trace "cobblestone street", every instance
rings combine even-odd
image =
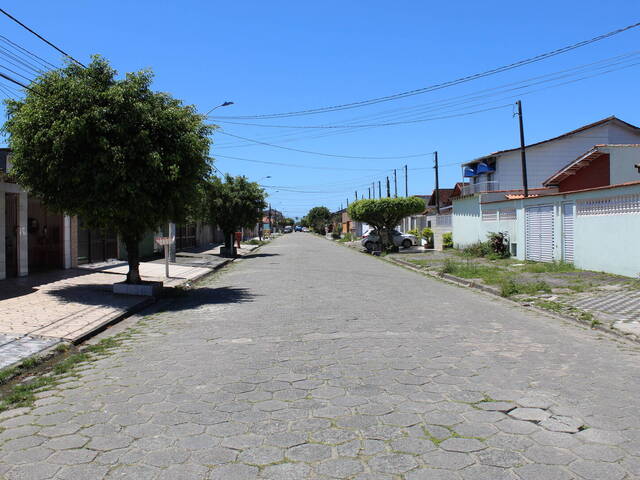
[[[489,480],[640,479],[640,347],[594,331],[528,311],[496,297],[439,282],[306,233],[287,234],[220,273],[206,278],[189,295],[164,303],[164,311],[150,315],[111,354],[82,365],[75,376],[39,394],[35,407],[0,412],[0,478],[13,479],[232,479]]]

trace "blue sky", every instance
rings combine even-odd
[[[70,0],[64,2],[7,0],[2,7],[83,62],[96,52],[108,58],[120,73],[150,67],[156,74],[155,87],[197,106],[202,113],[228,99],[235,104],[215,111],[220,117],[270,114],[354,102],[427,86],[500,66],[579,41],[640,21],[640,4],[635,0],[604,2],[599,0],[518,2],[508,1],[413,2],[372,0],[307,2],[293,1],[121,1],[97,2]],[[640,38],[640,27],[614,37],[547,60],[454,87],[368,107],[324,114],[259,121],[216,118],[222,132],[302,150],[349,156],[394,157],[390,159],[350,159],[314,155],[259,145],[216,132],[211,156],[222,155],[261,161],[303,165],[312,169],[273,165],[217,157],[216,166],[223,172],[245,175],[268,186],[272,205],[290,216],[302,216],[314,205],[325,205],[334,210],[366,191],[371,181],[383,180],[396,167],[400,192],[404,192],[400,169],[409,164],[409,194],[430,193],[433,187],[432,152],[438,149],[441,165],[441,187],[448,187],[461,178],[457,164],[493,151],[518,146],[517,122],[510,105],[522,94],[527,143],[542,140],[610,115],[640,125],[638,85]],[[389,119],[432,118],[426,122],[371,128],[357,128],[340,134],[334,129],[285,129],[230,124],[225,121],[291,126],[304,126],[389,123]],[[3,17],[2,34],[52,61],[59,61],[59,54]],[[487,90],[627,54],[631,56],[594,65],[557,80],[510,92],[494,90],[489,98]],[[481,92],[475,102],[443,104],[446,100]],[[396,157],[424,153],[418,158],[402,159]],[[507,105],[481,113],[467,113]]]

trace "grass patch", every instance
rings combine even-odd
[[[49,373],[45,372],[31,380],[12,386],[0,399],[0,412],[13,408],[23,407],[32,405],[35,400],[35,394],[43,389],[50,388],[58,384],[61,377],[75,373],[77,367],[105,355],[111,354],[113,348],[121,346],[124,340],[129,338],[135,333],[140,333],[134,329],[130,329],[112,337],[106,338],[95,344],[88,346],[79,352],[70,354],[53,365],[50,369]],[[10,379],[25,372],[28,368],[32,368],[42,363],[42,359],[37,357],[33,359],[27,359],[17,366],[0,371],[0,384],[6,383]],[[55,349],[61,353],[68,351],[70,346],[61,344]]]
[[[564,308],[564,307],[561,303],[553,301],[547,300],[540,300],[535,302],[535,305],[546,310],[552,311],[557,313],[561,312]]]
[[[262,240],[256,239],[252,239],[248,241],[247,240],[246,244],[253,245],[264,245],[270,242]]]
[[[523,271],[531,273],[558,273],[575,272],[577,269],[571,264],[563,262],[527,262],[523,267]]]

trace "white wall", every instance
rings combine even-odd
[[[617,143],[640,143],[640,134],[613,123],[609,123],[566,137],[526,149],[528,178],[528,188],[537,188],[542,187],[542,182],[561,169],[598,144]],[[497,158],[494,179],[498,184],[499,190],[522,189],[521,159],[520,150],[500,154]],[[480,178],[481,183],[487,178]]]
[[[640,174],[634,165],[640,163],[640,148],[636,147],[622,147],[610,146],[608,147],[602,147],[602,151],[610,152],[610,184],[616,184],[640,180]]]

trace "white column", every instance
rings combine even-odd
[[[63,242],[64,264],[64,268],[67,269],[71,268],[72,264],[72,256],[71,245],[72,241],[71,234],[71,217],[67,215],[63,215]]]
[[[170,246],[169,249],[169,254],[170,262],[171,262],[175,263],[176,259],[176,245],[174,241]],[[176,233],[176,227],[175,223],[169,223],[168,228],[168,236],[171,237],[175,237]]]
[[[6,223],[5,206],[6,196],[1,183],[0,185],[0,280],[6,278],[6,247],[5,242],[6,238]]]
[[[17,237],[18,249],[18,276],[26,276],[28,273],[28,235],[27,231],[28,217],[28,197],[26,192],[20,192],[18,198],[18,233]]]

